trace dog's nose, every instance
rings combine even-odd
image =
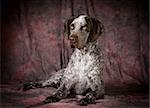
[[[74,40],[74,38],[70,36],[69,39],[70,40]]]
[[[77,37],[77,35],[70,35],[69,38],[69,40],[73,40],[72,41],[76,39]]]

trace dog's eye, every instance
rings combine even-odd
[[[73,23],[72,25],[71,23],[70,28],[72,30],[75,28]]]
[[[88,30],[88,29],[86,25],[85,26],[81,26],[81,30],[89,31]]]

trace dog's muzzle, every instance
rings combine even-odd
[[[69,38],[71,46],[71,48],[77,47],[78,45],[78,36],[76,35],[70,35]]]

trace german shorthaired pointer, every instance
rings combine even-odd
[[[59,71],[54,75],[49,78],[48,80],[39,82],[34,82],[25,83],[23,87],[23,90],[33,89],[34,88],[53,87],[57,88],[57,90],[54,94],[54,95],[48,97],[42,102],[46,103],[57,102],[73,94],[80,95],[84,97],[79,101],[79,105],[85,105],[95,103],[95,100],[104,97],[104,85],[101,76],[103,69],[104,61],[104,57],[101,48],[98,47],[96,42],[99,36],[103,33],[104,29],[104,28],[101,22],[93,18],[89,17],[85,15],[81,15],[79,16],[71,19],[66,22],[65,27],[65,33],[70,41],[71,47],[75,49],[66,68]]]

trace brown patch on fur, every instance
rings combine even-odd
[[[75,19],[74,17],[72,18],[67,20],[67,21],[64,26],[64,32],[65,34],[68,38],[69,40],[70,30],[70,26],[71,22]]]
[[[97,40],[100,35],[104,32],[104,27],[102,23],[96,19],[95,18],[87,17],[85,19],[87,22],[88,26],[90,30],[90,34],[89,35],[87,43],[88,42],[93,42]]]

